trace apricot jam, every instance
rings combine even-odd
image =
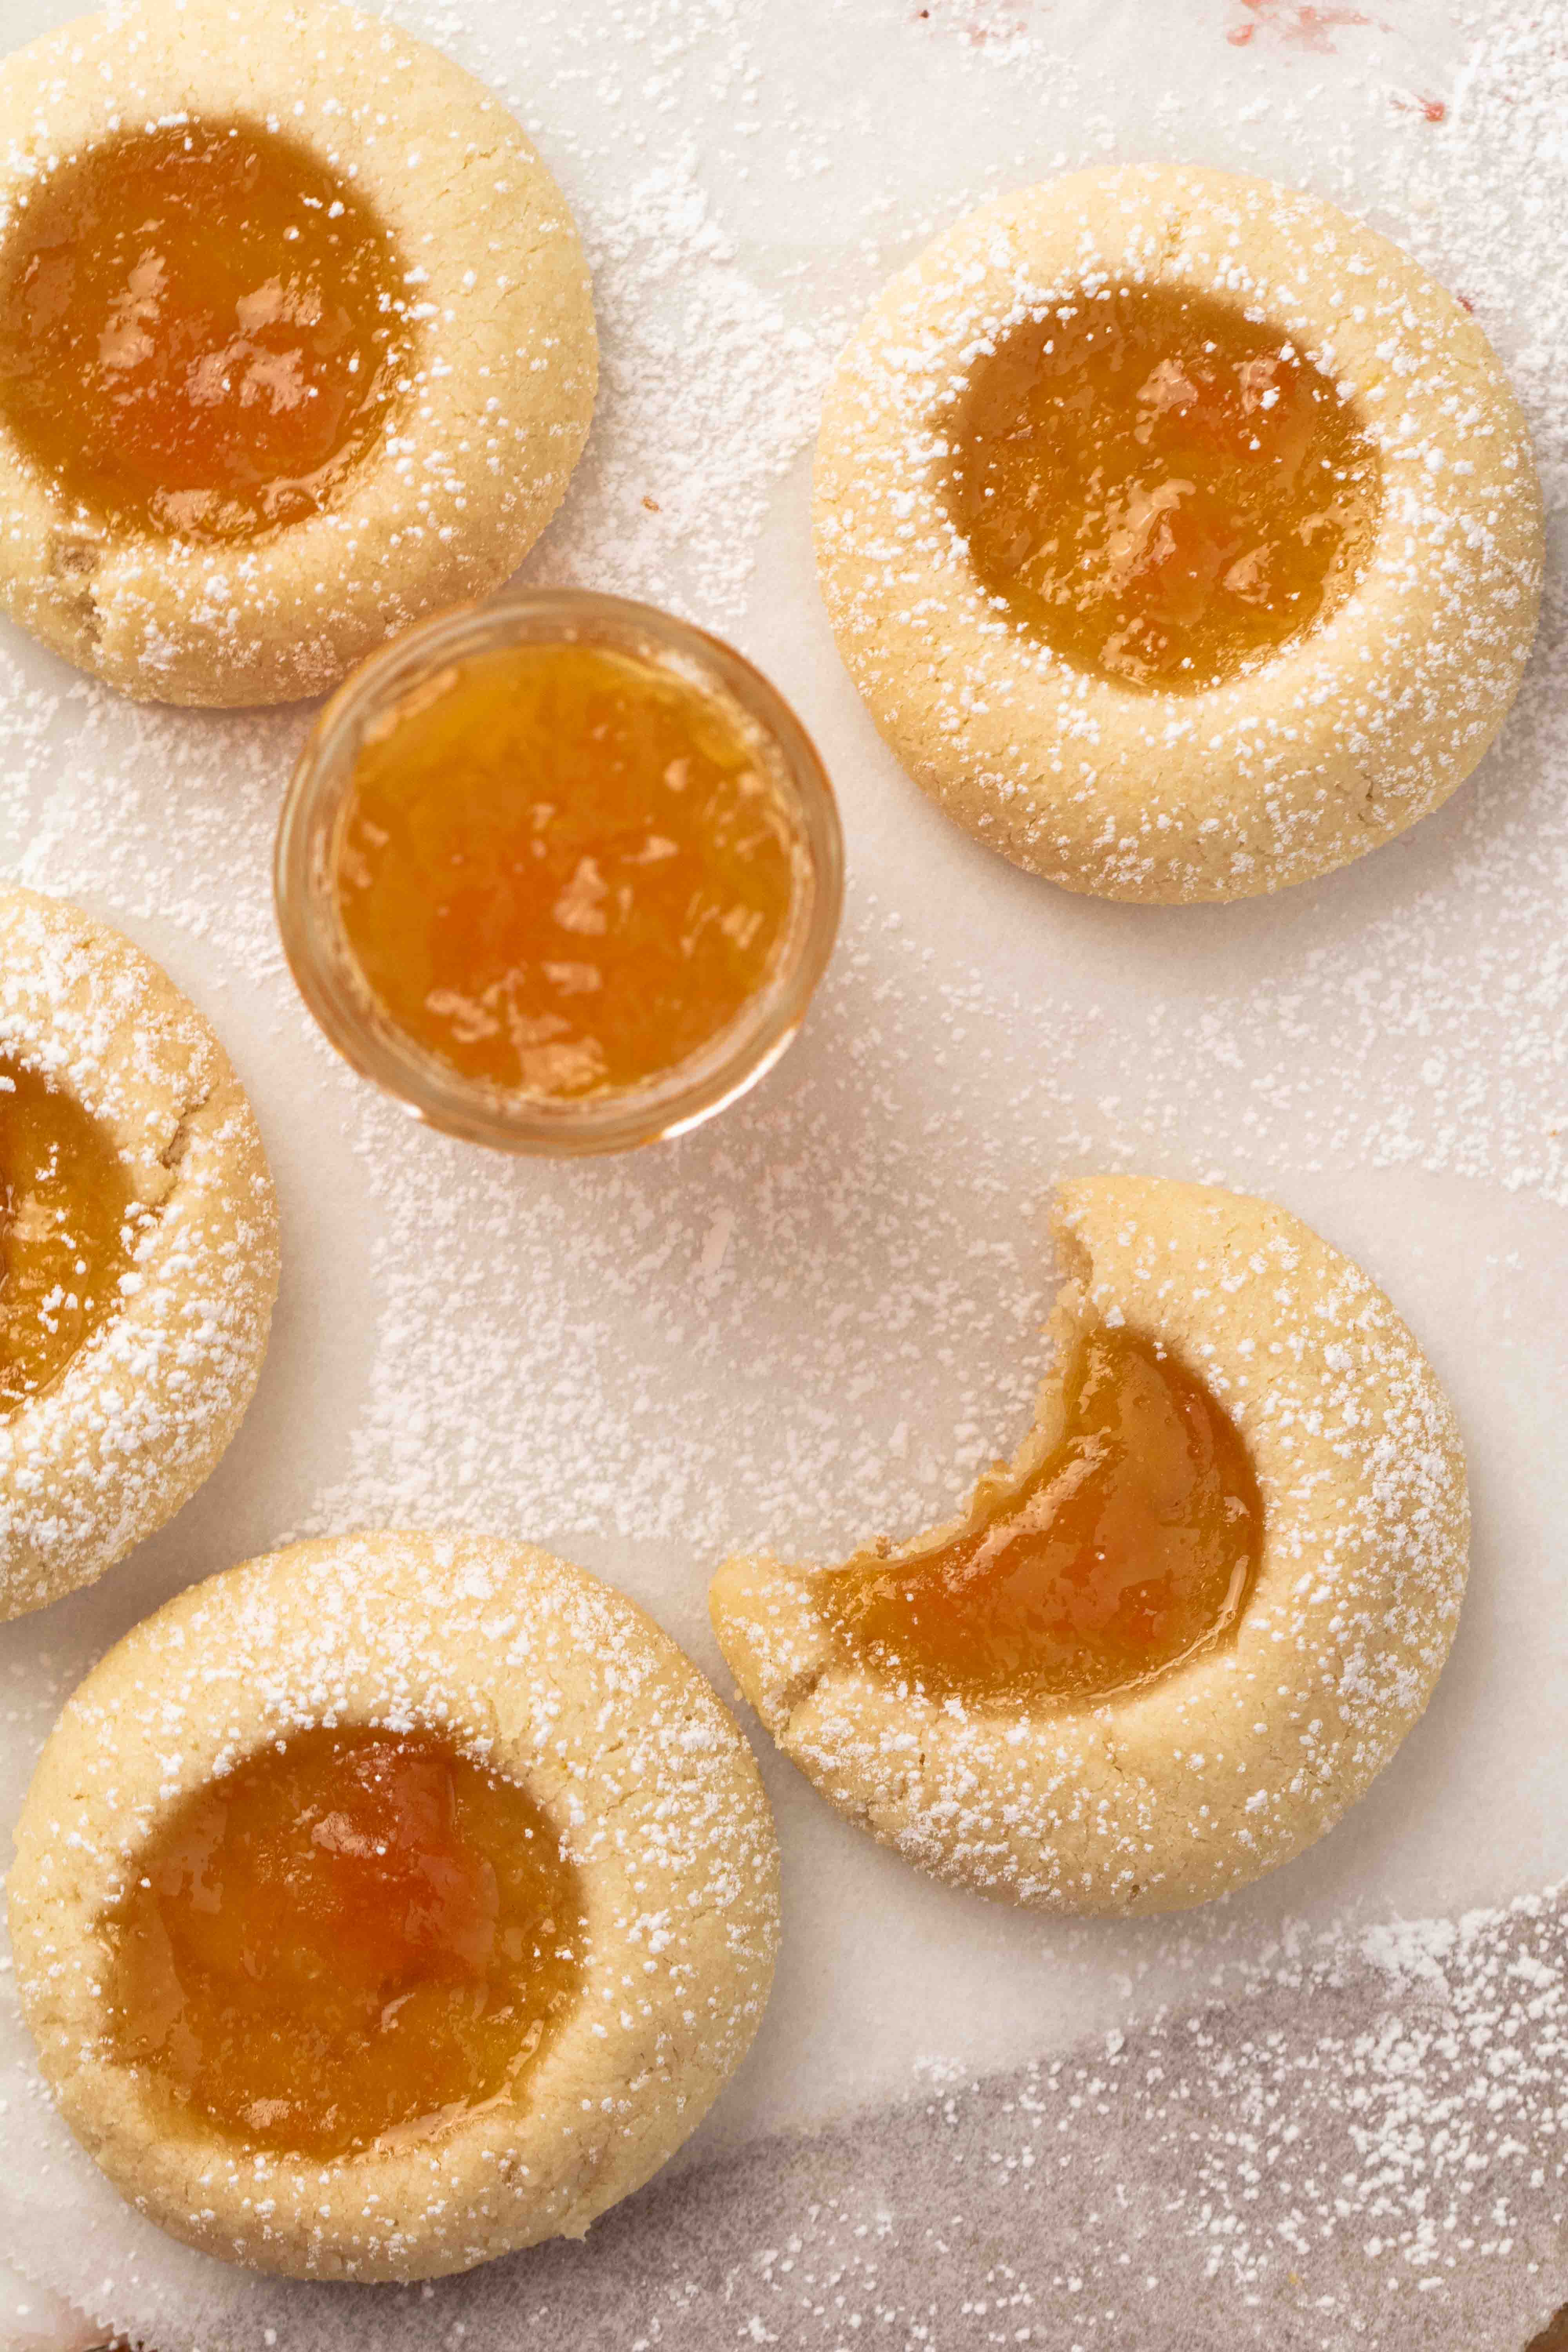
[[[742,720],[712,695],[649,659],[592,645],[546,642],[476,653],[426,678],[365,730],[338,836],[335,888],[342,931],[372,993],[396,1029],[466,1078],[536,1098],[578,1098],[631,1087],[671,1070],[716,1040],[769,980],[789,929],[802,850],[784,803]]]
[[[1234,1630],[1249,1593],[1261,1549],[1262,1509],[1255,1475],[1238,1432],[1202,1382],[1149,1340],[1121,1328],[1100,1328],[1082,1341],[1066,1372],[1063,1433],[1047,1457],[1020,1479],[1000,1471],[981,1484],[979,1527],[931,1549],[893,1559],[869,1550],[816,1579],[816,1601],[842,1645],[886,1675],[921,1686],[930,1696],[1020,1706],[1092,1703],[1154,1678]]]
[[[179,1802],[137,1860],[130,1890],[101,1925],[110,1953],[107,1995],[113,2053],[221,2133],[258,2147],[329,2160],[398,2130],[429,2131],[486,2104],[516,2099],[577,1998],[584,1976],[585,1925],[581,1883],[544,1811],[528,1794],[426,1732],[311,1728],[264,1750]]]
[[[212,541],[246,538],[322,509],[388,422],[405,322],[402,271],[388,234],[353,186],[288,138],[250,124],[185,122],[118,134],[56,165],[36,186],[0,249],[0,418],[26,458],[77,509],[116,530]]]
[[[1178,691],[1210,687],[1258,664],[1326,620],[1348,595],[1370,554],[1381,502],[1381,462],[1352,406],[1288,337],[1219,299],[1163,286],[1129,286],[1080,296],[1014,330],[975,368],[946,422],[948,499],[981,583],[1075,668],[1136,687]]]
[[[8,1056],[0,1055],[0,1422],[50,1388],[120,1304],[120,1281],[129,1269],[142,1212],[132,1201],[129,1175],[106,1130],[73,1097]]]

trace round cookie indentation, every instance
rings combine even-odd
[[[0,1096],[0,1620],[37,1608],[97,1578],[172,1517],[213,1471],[237,1432],[261,1371],[279,1277],[278,1210],[255,1116],[225,1052],[207,1023],[155,963],[119,933],[64,901],[0,885],[0,1079],[13,1078]]]
[[[165,157],[179,180],[212,166],[224,186],[210,261],[238,251],[237,278],[216,290],[212,335],[227,375],[203,465],[181,472],[179,414],[131,406],[136,465],[174,463],[171,479],[142,482],[152,529],[132,493],[96,476],[84,485],[60,454],[61,417],[40,463],[37,419],[16,418],[16,382],[0,410],[0,604],[16,623],[77,666],[135,698],[218,708],[276,703],[322,693],[388,637],[433,612],[489,594],[513,572],[558,506],[588,433],[598,376],[591,286],[580,238],[563,192],[500,99],[436,49],[336,0],[295,0],[283,11],[216,0],[142,0],[132,20],[117,9],[81,18],[0,61],[0,256],[26,256],[28,215],[124,156]],[[174,255],[199,294],[208,277],[201,229],[160,213],[159,172],[143,173],[161,226],[138,257],[93,350],[91,310],[66,337],[100,383],[105,347],[141,383],[140,339],[169,322],[152,297],[151,275]],[[231,145],[264,152],[279,173],[256,218],[232,178]],[[307,310],[336,288],[347,341],[264,315],[296,299]],[[314,257],[294,284],[270,274],[247,289],[240,281],[268,260],[274,235]],[[256,479],[245,480],[244,421],[266,411]],[[368,371],[374,381],[317,434],[315,415]],[[308,181],[312,229],[290,240],[292,188]],[[150,394],[178,376],[180,352],[145,362]],[[304,376],[318,397],[289,412],[289,390]],[[263,452],[286,470],[264,481]]]
[[[177,2130],[187,2112],[235,2143],[326,2160],[358,2151],[390,2132],[432,2131],[501,2095],[516,2102],[582,1994],[586,1921],[581,1876],[549,1814],[527,1792],[435,1735],[361,1727],[298,1731],[183,1798],[132,1863],[127,1893],[101,1924],[110,1958],[104,1991],[116,2061],[135,2067]]]
[[[1030,319],[978,356],[944,424],[952,459],[945,494],[978,577],[1019,622],[1084,673],[1166,693],[1196,691],[1256,667],[1332,615],[1365,569],[1381,503],[1381,463],[1353,406],[1283,331],[1250,319],[1235,302],[1161,284],[1110,284]]]
[[[1119,1176],[1073,1180],[1058,1189],[1057,1226],[1068,1273],[1054,1323],[1062,1361],[1096,1329],[1126,1330],[1193,1369],[1225,1410],[1255,1471],[1263,1522],[1255,1580],[1226,1638],[1196,1647],[1157,1675],[1082,1703],[993,1690],[980,1695],[932,1689],[843,1648],[819,1602],[821,1570],[757,1554],[725,1562],[710,1591],[715,1634],[740,1686],[785,1754],[836,1807],[935,1877],[1048,1911],[1131,1916],[1183,1909],[1248,1883],[1321,1838],[1366,1790],[1424,1710],[1454,1636],[1467,1574],[1469,1517],[1463,1454],[1450,1404],[1414,1338],[1372,1281],[1300,1222],[1272,1204],[1200,1185]],[[1018,1481],[1056,1446],[1064,1427],[1061,1381],[1043,1385],[1035,1428],[1007,1477]],[[983,1481],[968,1514],[905,1549],[903,1558],[983,1532],[997,1481]]]
[[[1196,904],[1266,893],[1324,874],[1386,841],[1446,802],[1490,746],[1518,688],[1539,612],[1543,544],[1541,490],[1523,417],[1497,355],[1468,310],[1389,241],[1312,195],[1203,168],[1139,165],[1086,172],[997,199],[949,228],[886,288],[845,351],[825,403],[816,459],[814,523],[819,583],[840,653],[880,732],[915,781],[978,840],[1059,887],[1127,901]],[[952,499],[955,414],[1016,339],[1100,299],[1223,305],[1313,368],[1375,458],[1381,489],[1309,626],[1288,600],[1279,640],[1203,684],[1104,674],[1026,625],[980,572]]]
[[[383,1533],[305,1542],[211,1578],[168,1603],[111,1649],[70,1698],[43,1752],[21,1813],[6,1896],[18,1993],[43,2068],[68,2124],[120,2191],[171,2235],[230,2263],[285,2275],[374,2282],[434,2278],[557,2234],[574,2236],[652,2175],[695,2128],[747,2051],[767,1999],[778,1938],[778,1853],[768,1805],[747,1743],[710,1684],[649,1618],[607,1585],[531,1546],[492,1538]],[[118,2044],[110,1947],[145,1859],[187,1807],[281,1747],[346,1735],[425,1743],[522,1792],[553,1835],[585,1925],[557,2009],[516,2086],[437,2116],[416,2117],[344,2152],[301,2153],[217,2129],[192,2102],[173,2114],[166,2086]],[[263,1992],[293,1964],[252,1941]]]
[[[18,209],[0,256],[0,418],[22,452],[67,504],[111,531],[148,530],[200,541],[241,540],[323,509],[389,423],[406,321],[405,268],[386,230],[355,186],[293,142],[257,124],[189,122],[121,132],[51,166]]]

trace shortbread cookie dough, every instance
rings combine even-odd
[[[136,0],[128,8],[76,21],[0,63],[0,599],[13,618],[69,660],[137,698],[215,706],[281,701],[321,692],[389,634],[433,609],[488,593],[508,578],[555,509],[587,433],[597,378],[591,291],[579,236],[561,191],[501,101],[456,65],[397,28],[329,1]]]
[[[97,1578],[174,1514],[214,1469],[237,1430],[259,1376],[279,1274],[276,1196],[252,1111],[217,1037],[164,972],[121,935],[65,901],[0,885],[0,1618],[20,1615]]]
[[[21,2000],[48,2079],[69,2125],[121,2191],[174,2236],[228,2261],[288,2275],[403,2281],[453,2272],[554,2234],[574,2235],[649,2177],[695,2127],[752,2042],[769,1989],[778,1934],[777,1853],[770,1813],[748,1746],[710,1685],[642,1611],[584,1572],[522,1543],[395,1533],[302,1543],[200,1583],[132,1632],[79,1686],[44,1751],[18,1826],[8,1906]],[[559,2000],[514,2088],[411,2120],[343,2156],[300,2155],[276,2146],[276,2110],[264,2105],[253,2143],[213,2126],[196,2097],[172,2099],[167,2068],[117,2054],[119,1942],[161,1829],[180,1808],[328,1735],[363,1744],[374,1727],[385,1743],[439,1744],[534,1807],[545,1867],[570,1885],[537,1928],[561,1967]],[[493,1957],[494,1900],[462,1910],[464,1854],[446,1851],[426,1866],[426,1912],[445,1907],[458,1941],[395,1987],[353,2055],[371,2070],[385,2062],[399,2004]],[[374,1856],[355,1858],[353,1812],[324,1812],[305,1842],[309,1856],[327,1844],[349,1874],[321,1881],[343,1919],[342,1977],[350,1985],[375,1967]],[[289,2030],[316,2021],[297,1946],[268,1951],[264,1918],[252,1914],[248,1961]],[[234,1848],[205,1843],[212,1954],[230,1934]],[[413,1802],[412,1871],[444,1831]],[[279,2106],[309,2099],[313,2076],[294,2070]],[[173,1991],[176,2012],[194,1997],[185,1974]]]
[[[1393,244],[1311,195],[1205,169],[1144,165],[1087,172],[1003,197],[947,230],[884,291],[847,348],[826,401],[816,457],[815,530],[821,586],[843,656],[886,740],[950,816],[1017,864],[1070,889],[1125,900],[1189,903],[1263,894],[1341,866],[1441,805],[1483,756],[1513,698],[1536,624],[1542,559],[1542,497],[1521,414],[1495,353],[1467,310]]]
[[[1452,1642],[1467,1572],[1469,1507],[1455,1417],[1430,1366],[1384,1297],[1361,1271],[1279,1207],[1203,1186],[1118,1176],[1068,1181],[1058,1192],[1058,1229],[1068,1273],[1054,1328],[1063,1361],[1089,1335],[1109,1335],[1169,1359],[1185,1386],[1200,1381],[1247,1451],[1261,1519],[1255,1560],[1208,1637],[1181,1641],[1174,1664],[1114,1688],[1077,1561],[1058,1572],[1081,1631],[1076,1689],[1058,1628],[1050,1636],[1056,1686],[982,1691],[891,1664],[829,1622],[839,1571],[784,1565],[768,1556],[731,1559],[714,1580],[710,1601],[718,1641],[742,1688],[785,1753],[839,1809],[934,1876],[1045,1909],[1071,1913],[1152,1914],[1200,1904],[1289,1860],[1330,1829],[1365,1790],[1422,1712]],[[1026,1475],[1050,1456],[1064,1430],[1059,1380],[1043,1388],[1036,1427],[1010,1469],[983,1481],[966,1517],[902,1547],[874,1547],[871,1564],[893,1573],[956,1541],[970,1556],[958,1594],[1010,1502],[1012,1527],[1054,1528],[1047,1513],[1027,1520]],[[1129,1542],[1112,1515],[1143,1507],[1123,1491],[1102,1508],[1089,1541],[1114,1551]],[[1246,1465],[1223,1464],[1210,1501],[1240,1516],[1247,1506]],[[1080,1455],[1047,1499],[1060,1511],[1091,1466]],[[1135,1609],[1120,1619],[1122,1643],[1173,1629],[1139,1625]],[[1200,1434],[1191,1450],[1208,1472],[1212,1440]]]

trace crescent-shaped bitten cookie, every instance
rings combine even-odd
[[[1048,1910],[1129,1914],[1177,1910],[1241,1885],[1304,1850],[1362,1796],[1424,1709],[1452,1640],[1466,1579],[1469,1522],[1464,1460],[1451,1407],[1415,1339],[1373,1281],[1287,1211],[1259,1200],[1182,1182],[1108,1175],[1063,1184],[1057,1222],[1068,1275],[1054,1320],[1060,1370],[1044,1386],[1035,1427],[1013,1464],[983,1479],[966,1515],[907,1544],[876,1543],[836,1569],[785,1565],[766,1555],[731,1559],[714,1579],[710,1601],[717,1638],[740,1686],[784,1751],[838,1809],[933,1875]]]

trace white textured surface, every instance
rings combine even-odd
[[[93,2328],[59,2298],[30,2284],[14,2270],[0,2264],[0,2342],[7,2352],[75,2352],[95,2340],[102,2331]]]
[[[292,994],[271,929],[266,860],[280,786],[307,715],[225,719],[127,708],[9,635],[0,645],[0,864],[122,922],[214,1018],[253,1093],[280,1181],[287,1264],[273,1349],[250,1422],[216,1478],[172,1527],[95,1591],[0,1632],[0,1812],[9,1819],[58,1700],[100,1650],[172,1589],[292,1533],[372,1519],[466,1523],[530,1537],[622,1583],[713,1670],[706,1574],[731,1542],[824,1549],[933,1515],[1024,1423],[1049,1285],[1038,1206],[1058,1171],[1125,1165],[1275,1192],[1383,1283],[1449,1383],[1470,1453],[1478,1528],[1471,1591],[1455,1654],[1426,1718],[1363,1807],[1313,1853],[1242,1897],[1174,1925],[1050,1927],[929,1885],[844,1826],[765,1753],[785,1850],[785,1956],[763,2034],[706,2139],[840,2112],[908,2086],[917,2059],[989,2066],[1042,2053],[1269,1950],[1283,1924],[1464,1910],[1565,1874],[1560,1699],[1568,1656],[1556,1538],[1568,1502],[1565,1045],[1563,602],[1557,574],[1524,698],[1498,751],[1451,806],[1405,839],[1310,890],[1226,910],[1147,910],[1066,898],[963,840],[900,778],[838,669],[810,574],[806,461],[821,374],[860,305],[924,235],[993,187],[1108,156],[1188,157],[1308,184],[1409,244],[1469,299],[1511,366],[1539,439],[1560,559],[1568,459],[1559,389],[1568,361],[1560,227],[1568,204],[1568,37],[1520,24],[1394,0],[1367,26],[1267,0],[931,1],[599,0],[467,0],[396,12],[510,92],[580,211],[595,269],[607,365],[589,460],[528,572],[654,596],[735,637],[797,701],[840,786],[851,865],[846,929],[832,979],[800,1045],[760,1093],[701,1135],[615,1167],[504,1166],[414,1130],[332,1062]],[[87,2290],[166,2259],[34,2102],[26,2040],[0,2004],[0,2241],[53,2284]],[[54,0],[9,0],[8,44],[71,13]]]

